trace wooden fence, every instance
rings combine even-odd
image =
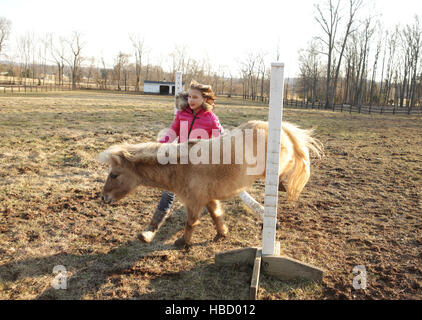
[[[343,112],[353,113],[370,114],[382,114],[405,115],[422,115],[422,106],[412,107],[388,106],[354,106],[343,104],[335,105],[332,107],[327,109],[323,103],[319,101],[314,104],[313,105],[310,101],[306,101],[294,99],[284,99],[284,106],[287,108],[308,109],[323,110]],[[255,99],[249,96],[242,96],[244,100],[249,100],[258,102],[262,102],[264,104],[268,104],[268,97],[255,97]]]
[[[352,113],[371,114],[377,114],[410,115],[422,115],[422,107],[410,107],[388,106],[364,106],[338,105],[334,105],[333,107],[326,109],[321,103],[317,103],[313,105],[304,101],[298,100],[285,100],[284,103],[286,107],[290,108],[307,109],[326,110],[344,112]]]
[[[72,88],[71,84],[59,85],[49,84],[47,85],[0,85],[0,93],[12,93],[33,92],[40,92],[57,91],[72,90]]]
[[[422,106],[416,107],[383,106],[354,106],[342,104],[343,105],[334,105],[333,107],[326,109],[324,105],[320,102],[314,104],[301,100],[285,99],[284,102],[285,107],[290,108],[305,109],[326,110],[342,112],[368,114],[382,114],[405,115],[422,115]],[[61,91],[72,90],[72,84],[59,85],[49,84],[47,85],[0,85],[0,93],[38,92]],[[268,104],[268,97],[256,97],[256,99],[251,99],[248,97],[243,96],[244,99],[249,100],[254,100],[259,103]],[[77,86],[76,90],[85,89],[87,88]]]

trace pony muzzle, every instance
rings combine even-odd
[[[112,204],[114,201],[115,200],[110,197],[111,196],[106,195],[102,195],[101,198],[101,200],[107,204]]]

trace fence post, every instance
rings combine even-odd
[[[183,84],[182,78],[183,80],[183,74],[181,71],[177,71],[175,74],[175,81],[174,104],[174,112],[175,116],[177,112],[178,111],[176,103],[176,99],[177,95],[183,91],[183,87],[182,82]]]

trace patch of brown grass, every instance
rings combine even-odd
[[[244,208],[239,198],[224,202],[230,237],[222,242],[212,243],[215,232],[211,219],[205,212],[194,234],[195,245],[189,252],[176,250],[171,244],[183,233],[185,212],[180,202],[176,201],[173,214],[162,228],[153,243],[148,245],[139,242],[135,237],[148,222],[159,200],[160,191],[142,187],[119,203],[111,206],[101,203],[98,198],[108,171],[96,162],[98,153],[113,144],[125,141],[133,143],[155,140],[159,130],[169,126],[173,117],[172,98],[88,92],[54,92],[39,94],[2,95],[0,105],[0,237],[0,299],[234,299],[248,299],[251,269],[243,266],[215,267],[213,258],[217,252],[252,246],[259,246],[261,237],[260,218]],[[326,157],[312,162],[312,176],[298,203],[290,204],[280,195],[278,237],[282,253],[327,269],[322,282],[284,282],[262,275],[259,295],[260,299],[420,299],[422,295],[421,214],[422,142],[420,118],[395,116],[357,115],[306,110],[286,110],[283,118],[305,128],[316,127],[316,135],[325,145]],[[225,128],[230,129],[250,119],[267,119],[268,109],[259,103],[246,103],[233,99],[219,99],[216,113]],[[55,265],[65,265],[69,278],[67,291],[52,289],[53,269]],[[357,265],[364,265],[368,272],[368,289],[354,291],[352,268]],[[259,180],[249,192],[263,203],[264,182]]]

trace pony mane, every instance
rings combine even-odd
[[[119,145],[115,145],[110,147],[106,150],[100,153],[98,158],[99,162],[107,165],[111,165],[115,162],[120,163],[122,162],[118,160],[125,160],[133,164],[139,163],[148,164],[158,164],[157,155],[157,151],[161,145],[160,143],[148,142],[149,143],[131,144],[126,143]]]
[[[157,157],[159,149],[163,147],[164,151],[167,155],[173,150],[173,154],[177,154],[177,161],[179,161],[181,153],[180,148],[186,145],[190,148],[201,141],[196,139],[180,144],[175,144],[169,143],[165,144],[153,142],[134,144],[130,144],[126,143],[112,146],[99,154],[98,161],[103,164],[110,165],[117,163],[119,165],[123,165],[122,160],[128,162],[133,165],[139,163],[151,165],[160,164]]]

